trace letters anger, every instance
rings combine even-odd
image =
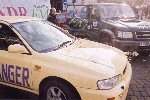
[[[5,64],[7,65],[1,64],[0,68],[1,66],[0,79],[2,81],[4,81],[10,83],[12,83],[26,87],[30,87],[30,85],[28,81],[30,76],[29,73],[29,69],[28,68],[11,65],[9,65]]]

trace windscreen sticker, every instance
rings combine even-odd
[[[11,65],[9,65],[5,64],[7,65],[1,64],[0,79],[2,81],[3,81],[7,82],[12,83],[26,87],[30,87],[29,80],[29,76],[30,78],[29,73],[29,69],[28,68]]]

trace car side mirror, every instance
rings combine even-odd
[[[25,53],[29,53],[25,47],[19,44],[13,44],[15,45],[10,45],[8,48],[8,52],[11,53],[20,53],[21,54]]]

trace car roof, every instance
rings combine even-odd
[[[26,16],[0,16],[0,21],[4,21],[10,23],[14,23],[27,21],[34,20],[39,20],[39,18]]]
[[[128,5],[124,3],[91,3],[93,4],[89,4],[92,5]]]
[[[89,3],[91,4],[87,4],[81,5],[83,4],[79,5],[81,4],[77,5],[67,5],[70,6],[87,6],[100,5],[129,5],[125,3]]]

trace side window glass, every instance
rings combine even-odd
[[[1,24],[0,22],[0,50],[6,50],[7,51],[9,46],[13,44],[21,44],[21,43],[17,35],[12,31],[10,27],[4,24]]]
[[[86,18],[87,16],[87,7],[83,7],[80,15],[81,18]]]
[[[99,12],[98,8],[96,7],[92,7],[90,11],[91,11],[90,14],[90,18],[93,19],[99,20],[100,19]]]

